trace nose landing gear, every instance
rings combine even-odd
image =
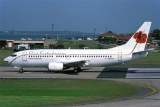
[[[23,68],[20,68],[19,73],[23,73],[24,72]]]

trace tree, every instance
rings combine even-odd
[[[48,39],[52,39],[50,37],[46,36],[42,38]]]
[[[154,39],[158,39],[159,41],[160,37],[160,30],[158,29],[154,29],[152,32],[152,36],[156,38]]]
[[[36,49],[43,49],[44,48],[43,45],[39,44],[35,44],[34,47]]]
[[[82,49],[86,46],[83,44],[79,44],[79,48]]]
[[[103,49],[103,46],[99,44],[98,45],[98,49]]]
[[[53,44],[49,44],[49,49],[55,49],[57,47]]]
[[[104,37],[104,42],[110,43],[114,41],[113,37]]]
[[[57,45],[56,48],[59,49],[64,49],[64,45]]]
[[[114,33],[112,31],[108,31],[107,33]]]

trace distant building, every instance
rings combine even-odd
[[[93,40],[93,38],[91,37],[87,37],[87,40]]]
[[[6,48],[6,40],[0,40],[0,48]]]
[[[154,48],[155,46],[155,48],[159,47],[160,40],[152,40],[152,42],[151,42]]]
[[[131,35],[126,35],[120,34],[120,35],[113,33],[104,33],[100,35],[98,39],[99,41],[103,41],[104,37],[113,37],[111,38],[115,39],[116,43],[122,42],[120,43],[126,43],[131,37]]]
[[[13,48],[14,44],[14,42],[13,44],[14,40],[6,40],[6,48]]]
[[[14,42],[13,44],[14,40],[7,40],[3,39],[5,40],[0,40],[0,48],[13,48]]]
[[[116,44],[120,44],[118,43],[122,44],[120,43],[125,43],[130,39],[132,35],[126,35],[120,34],[120,35],[113,33],[104,33],[100,35],[98,39],[101,43],[103,43],[104,37],[111,37],[115,39],[116,39]],[[148,36],[147,43],[146,47],[149,48],[155,48],[159,47],[160,41],[160,40],[156,40],[154,39],[156,38],[152,37],[152,33],[151,32]]]
[[[14,44],[42,44],[43,45],[44,44],[44,40],[26,40],[22,39],[24,40],[14,40]]]
[[[78,37],[77,40],[82,40],[82,37]]]
[[[30,49],[30,45],[28,44],[21,44],[17,45],[14,45],[14,48],[13,48],[16,53],[16,51],[29,50]]]
[[[40,46],[43,48],[49,48],[49,45],[55,45],[57,41],[54,39],[45,39],[33,40],[29,38],[30,39],[24,39],[24,38],[20,40],[0,40],[0,48],[7,48],[14,49],[12,48],[16,45],[24,44],[28,44],[32,50],[33,48],[34,50],[34,46],[37,46],[35,45]]]
[[[123,34],[116,36],[116,40],[117,42],[120,41],[123,43],[125,43],[132,37],[129,35],[125,36],[127,35],[121,35]]]
[[[76,37],[77,40],[93,40],[93,37]]]

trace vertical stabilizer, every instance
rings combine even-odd
[[[144,51],[148,36],[151,25],[151,22],[144,22],[142,25],[137,31],[130,39],[124,46],[125,49],[128,49],[132,52],[137,52]]]

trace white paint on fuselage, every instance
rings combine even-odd
[[[122,56],[119,56],[118,53],[119,52],[112,52],[108,51],[111,49],[106,50],[108,49],[58,49],[54,50],[48,49],[45,49],[41,50],[28,50],[14,53],[17,55],[16,57],[12,59],[11,65],[23,67],[31,66],[30,67],[38,66],[47,67],[50,62],[57,62],[64,63],[76,61],[86,60],[86,62],[89,63],[85,66],[104,66],[118,64],[128,61],[132,59],[132,55],[130,54],[128,55],[124,55],[122,52]],[[122,57],[121,58],[121,60],[117,60],[120,59],[117,57]]]

